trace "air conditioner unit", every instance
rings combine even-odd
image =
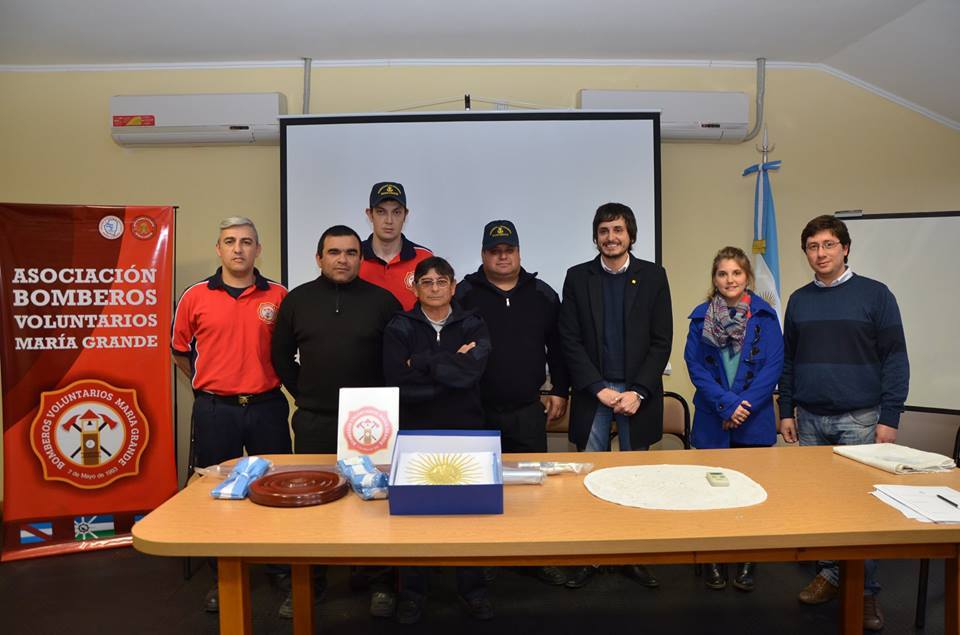
[[[279,143],[279,115],[286,115],[286,97],[279,93],[229,93],[223,94],[122,95],[110,97],[111,135],[116,143],[127,146],[176,145],[228,145],[241,144],[274,145]]]
[[[749,114],[749,99],[747,93],[714,91],[650,91],[628,90],[593,90],[585,89],[579,91],[579,108],[593,110],[622,109],[635,110],[661,110],[661,139],[669,141],[704,141],[737,142],[742,141],[748,132]]]

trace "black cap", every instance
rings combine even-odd
[[[374,185],[371,190],[369,202],[369,207],[372,208],[386,200],[395,200],[405,207],[407,206],[404,187],[399,183],[393,182],[379,182]]]
[[[519,246],[518,234],[514,225],[510,220],[496,220],[488,223],[484,229],[482,249],[486,250],[491,249],[500,244],[506,244],[514,246]]]

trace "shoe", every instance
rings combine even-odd
[[[219,613],[219,606],[218,587],[215,583],[208,591],[205,597],[204,604],[204,611],[210,613]]]
[[[656,588],[660,586],[658,579],[643,565],[636,564],[632,565],[625,565],[622,572],[628,577],[634,580],[644,587],[651,588]]]
[[[727,587],[727,579],[726,564],[710,563],[705,565],[705,572],[704,581],[706,586],[711,589],[721,590]]]
[[[398,623],[406,625],[410,625],[418,623],[422,616],[422,603],[411,597],[405,597],[401,596],[396,607],[395,618]]]
[[[755,586],[754,579],[755,563],[746,562],[739,565],[735,576],[732,583],[734,587],[741,591],[750,592],[754,590]]]
[[[823,604],[837,597],[839,590],[838,586],[834,585],[821,575],[817,575],[800,593],[798,598],[801,603],[812,605]]]
[[[568,575],[565,585],[567,588],[576,589],[584,587],[590,580],[596,572],[596,568],[592,566],[583,566],[576,568],[571,572]]]
[[[294,613],[293,608],[292,591],[286,594],[284,599],[278,610],[279,617],[286,619],[292,619]]]
[[[481,591],[469,597],[460,596],[461,601],[464,605],[469,615],[476,620],[491,620],[494,616],[494,610],[491,602],[486,592]]]
[[[537,569],[537,578],[546,584],[554,586],[564,586],[568,579],[567,573],[562,568],[554,566],[544,566]]]
[[[396,594],[391,591],[382,590],[378,590],[371,593],[370,606],[369,611],[371,616],[387,618],[392,617],[397,607],[397,601]]]
[[[863,624],[864,630],[873,631],[879,631],[883,629],[884,623],[884,618],[877,599],[877,595],[865,595],[864,598]]]

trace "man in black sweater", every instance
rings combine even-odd
[[[547,284],[521,267],[519,240],[515,225],[509,220],[496,220],[487,224],[484,230],[481,255],[482,264],[477,272],[469,275],[457,286],[456,299],[462,307],[475,310],[482,316],[490,331],[493,349],[480,385],[487,428],[501,430],[502,452],[547,452],[546,422],[563,416],[566,409],[569,383],[557,329],[560,301],[555,291]],[[549,365],[552,389],[541,401],[540,388],[544,383]]]
[[[319,241],[316,259],[322,273],[319,277],[292,290],[280,308],[272,343],[272,362],[283,384],[296,400],[297,409],[292,418],[295,453],[336,453],[338,436],[337,424],[339,388],[383,386],[382,353],[384,327],[393,314],[401,310],[401,305],[390,292],[358,278],[361,256],[360,238],[350,227],[339,225],[325,231]],[[294,359],[299,350],[299,363]]]

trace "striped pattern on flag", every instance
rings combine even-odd
[[[33,544],[45,542],[51,540],[53,536],[53,526],[52,522],[38,522],[21,525],[20,530],[20,544]]]
[[[93,540],[113,536],[115,533],[114,520],[112,515],[98,515],[100,516],[80,517],[74,518],[74,528],[75,540]]]

